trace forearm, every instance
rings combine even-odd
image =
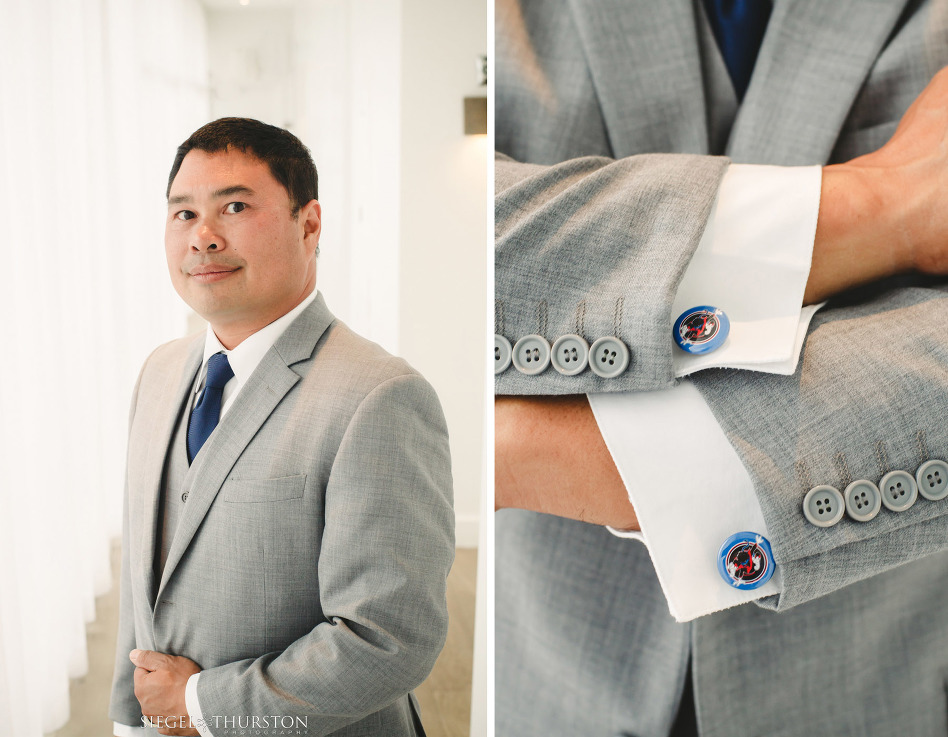
[[[948,210],[945,206],[945,193],[948,189],[948,67],[939,72],[906,112],[890,141],[880,149],[843,164],[824,167],[823,188],[811,272],[804,298],[805,303],[816,302],[843,290],[907,271],[941,275],[948,273]]]
[[[848,289],[911,270],[914,266],[910,241],[900,223],[905,220],[908,198],[901,200],[887,196],[888,185],[884,180],[888,173],[870,166],[861,166],[858,161],[824,167],[823,171],[820,210],[814,244],[811,268],[804,295],[804,304],[814,304]]]
[[[620,529],[638,530],[638,522],[624,485],[602,438],[586,397],[580,395],[551,398],[498,397],[495,402],[495,503],[497,508],[510,507],[534,510],[597,524],[607,524]]]

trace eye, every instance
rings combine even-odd
[[[225,213],[231,214],[235,214],[241,212],[246,208],[246,204],[241,202],[234,202],[228,203],[225,207]]]
[[[186,221],[191,219],[195,217],[195,214],[191,211],[183,210],[175,213],[174,218],[180,220]]]

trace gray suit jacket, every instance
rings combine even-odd
[[[160,482],[171,434],[203,358],[203,334],[158,347],[144,365],[132,404],[127,469],[119,636],[110,715],[114,721],[140,725],[140,707],[134,695],[129,650],[136,647],[187,656],[204,668],[197,689],[204,716],[215,735],[235,716],[287,715],[304,718],[309,735],[423,735],[411,690],[425,679],[443,646],[447,625],[445,582],[454,554],[452,495],[447,430],[435,392],[415,370],[334,320],[320,295],[285,331],[261,362],[195,460],[193,484],[160,581],[153,574]]]
[[[891,469],[914,471],[925,459],[948,456],[948,349],[941,326],[948,320],[945,280],[907,278],[878,284],[832,301],[812,322],[797,374],[785,377],[730,370],[704,371],[693,378],[754,479],[784,583],[782,595],[681,626],[670,620],[643,547],[588,526],[514,511],[500,514],[497,523],[498,734],[665,734],[674,715],[690,656],[702,735],[944,735],[947,730],[945,686],[948,669],[948,617],[940,616],[948,600],[948,502],[920,502],[862,525],[847,518],[828,530],[811,526],[802,514],[802,499],[811,486],[878,478]],[[696,246],[728,161],[789,165],[832,163],[879,148],[891,136],[903,112],[948,58],[948,2],[777,0],[745,101],[738,107],[699,2],[614,0],[504,1],[497,5],[497,83],[496,270],[497,330],[512,341],[538,331],[549,339],[580,331],[589,340],[616,334],[631,348],[632,365],[617,379],[547,372],[529,377],[511,368],[496,377],[499,394],[554,394],[661,389],[673,385],[670,303]],[[524,710],[523,688],[546,695]]]

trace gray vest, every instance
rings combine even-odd
[[[160,493],[156,548],[154,560],[154,566],[156,587],[160,584],[161,578],[179,522],[184,510],[193,480],[190,472],[191,468],[187,456],[187,430],[194,397],[194,385],[179,413],[178,419],[165,460]]]

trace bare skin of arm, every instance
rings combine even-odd
[[[882,149],[842,164],[823,167],[820,209],[811,268],[803,304],[815,303],[851,288],[903,272],[948,275],[948,67],[937,74],[904,115],[893,137]],[[495,506],[528,509],[628,530],[638,529],[638,520],[584,395],[565,397],[498,397],[495,401]]]
[[[948,275],[948,208],[945,203],[948,190],[948,71],[948,66],[939,72],[905,113],[893,137],[879,150],[843,164],[824,167],[820,208],[811,269],[804,296],[804,304],[816,303],[850,288],[889,276],[913,271],[937,275]]]
[[[497,508],[510,507],[529,509],[597,524],[609,524],[621,529],[638,529],[638,522],[624,485],[601,436],[585,395],[560,397],[498,397],[495,403],[495,504]]]

